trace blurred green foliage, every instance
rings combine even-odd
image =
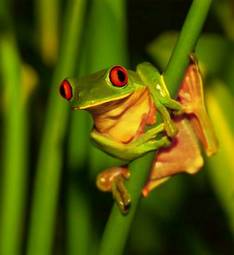
[[[77,0],[61,1],[21,0],[17,1],[0,0],[0,85],[2,90],[0,104],[1,138],[0,161],[0,255],[37,254],[96,254],[113,201],[111,196],[97,191],[95,187],[95,175],[101,170],[117,162],[92,146],[89,140],[89,133],[92,123],[87,113],[71,112],[66,103],[59,98],[57,90],[60,80],[68,76],[81,76],[113,64],[122,64],[134,70],[137,63],[147,60],[153,62],[160,70],[164,70],[191,2],[184,0],[146,0]],[[124,254],[181,254],[232,254],[234,229],[234,167],[232,159],[234,118],[233,118],[234,64],[234,42],[233,31],[234,25],[233,0],[217,1],[213,5],[202,35],[198,43],[196,50],[204,76],[207,101],[207,105],[220,143],[220,150],[214,158],[206,159],[205,169],[193,177],[185,175],[176,176],[150,194],[149,198],[142,200],[138,209]]]

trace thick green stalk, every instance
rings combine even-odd
[[[69,139],[68,160],[69,174],[68,172],[67,205],[67,219],[66,223],[67,231],[67,249],[66,254],[71,255],[88,255],[90,251],[90,245],[92,236],[91,213],[87,191],[82,184],[79,177],[88,174],[87,164],[88,156],[88,151],[90,147],[89,139],[90,140],[88,133],[90,128],[89,121],[88,117],[86,112],[77,111],[72,113],[71,127],[69,132],[70,136]]]
[[[126,37],[126,20],[125,13],[126,5],[124,0],[93,0],[93,4],[90,17],[89,38],[89,43],[88,48],[90,56],[89,57],[89,71],[92,72],[105,68],[107,68],[107,65],[113,65],[117,64],[126,65],[128,57],[127,58]]]
[[[88,44],[87,48],[89,55],[89,63],[88,70],[90,73],[102,69],[109,67],[109,66],[118,64],[126,66],[127,62],[126,31],[126,21],[125,10],[126,8],[124,0],[93,0],[92,8],[90,14],[89,27],[88,34]],[[109,166],[113,165],[113,158],[109,156],[100,150],[92,146],[90,149],[90,162],[91,174],[96,176],[97,172]]]
[[[77,51],[79,47],[82,24],[81,20],[83,16],[81,5],[83,4],[83,0],[70,0],[65,15],[65,22],[61,46],[61,50],[57,66],[54,75],[50,95],[48,109],[45,120],[45,125],[40,148],[35,183],[31,217],[27,250],[27,255],[47,255],[51,254],[57,201],[58,201],[59,184],[60,180],[62,160],[62,148],[68,112],[67,109],[67,105],[58,95],[58,86],[61,80],[68,76],[73,76],[75,69],[75,64],[77,56]]]
[[[130,228],[130,227],[135,215],[141,193],[142,188],[148,175],[148,171],[151,167],[151,163],[155,155],[155,152],[152,152],[145,155],[145,156],[134,161],[130,164],[129,168],[131,172],[131,178],[129,182],[127,182],[126,186],[128,190],[131,195],[132,203],[128,214],[124,216],[121,214],[119,209],[116,204],[113,207],[106,226],[102,240],[100,248],[99,255],[107,255],[105,254],[119,255],[123,254],[123,252]]]
[[[38,44],[39,49],[43,59],[47,64],[54,64],[57,59],[58,51],[58,46],[59,37],[58,39],[59,33],[58,35],[59,25],[59,5],[60,1],[56,0],[37,0],[35,4],[36,9],[35,10],[37,21],[36,40]]]
[[[0,234],[0,254],[8,255],[15,254],[15,255],[19,254],[22,247],[22,232],[24,215],[25,197],[25,190],[27,174],[26,160],[27,156],[27,115],[25,102],[23,102],[23,94],[21,62],[16,44],[13,35],[9,33],[4,33],[0,39],[0,60],[2,75],[2,81],[4,85],[5,98],[4,107],[4,123],[3,154],[3,174],[1,191],[2,191],[1,203]]]
[[[208,167],[209,178],[219,201],[227,216],[229,222],[230,230],[234,236],[234,197],[233,199],[234,189],[233,183],[234,177],[234,171],[233,150],[234,142],[233,138],[234,126],[234,116],[230,110],[233,106],[233,96],[229,89],[222,82],[218,81],[213,81],[211,89],[207,90],[206,98],[207,104],[211,119],[213,121],[216,134],[219,134],[219,149],[216,155],[207,161],[209,168]]]
[[[183,78],[184,71],[189,61],[189,54],[196,49],[195,47],[204,23],[211,4],[212,0],[193,0],[191,7],[184,23],[175,47],[172,53],[171,57],[164,73],[164,78],[166,83],[170,91],[174,96],[179,85]]]
[[[134,161],[130,164],[131,178],[128,184],[128,188],[132,197],[132,206],[128,215],[125,216],[121,215],[117,207],[113,207],[110,217],[107,223],[101,244],[99,255],[108,255],[106,254],[118,255],[123,254],[123,249],[124,249],[128,234],[140,196],[140,191],[145,181],[148,174],[154,153],[150,153]],[[170,86],[171,93],[175,95],[176,88],[183,76],[184,71],[188,62],[188,57],[190,52],[193,51],[209,9],[212,0],[194,0],[185,21],[177,44],[174,50],[168,66],[165,73],[166,77],[166,81]]]
[[[67,226],[68,240],[67,246],[69,255],[77,254],[90,254],[90,243],[92,243],[92,239],[93,234],[91,230],[90,216],[88,200],[85,188],[78,182],[77,174],[79,176],[81,173],[87,171],[87,157],[90,157],[90,168],[95,177],[97,172],[105,168],[109,165],[114,165],[113,158],[109,157],[104,153],[92,146],[90,146],[88,133],[90,132],[87,113],[79,112],[73,112],[70,134],[69,145],[69,167],[71,171],[69,176],[67,210],[68,210]],[[125,5],[123,0],[93,0],[87,23],[90,25],[86,27],[85,40],[82,53],[82,57],[80,65],[83,70],[79,71],[79,75],[94,72],[100,69],[106,68],[111,65],[118,64],[126,65],[127,54],[126,53],[126,35],[125,12]]]
[[[81,184],[85,182],[84,178],[89,174],[87,165],[90,146],[90,140],[89,131],[91,128],[91,120],[86,112],[82,111],[72,111],[68,142],[68,159],[66,164],[68,167],[68,174],[66,194],[66,235],[66,254],[71,255],[86,255],[90,254],[90,245],[93,233],[91,219],[91,210],[89,202],[89,193],[85,187],[86,186]],[[87,57],[87,41],[86,43],[87,32],[82,41],[82,51],[79,58],[78,70],[75,74],[79,76],[87,74],[87,63],[89,59]],[[82,176],[82,181],[80,180],[80,176]]]
[[[229,52],[229,58],[224,60],[226,60],[226,61],[224,65],[223,64],[224,68],[223,74],[224,72],[224,76],[223,78],[226,83],[229,87],[232,94],[234,94],[234,71],[233,73],[234,65],[234,40],[233,40],[228,52]]]
[[[67,247],[66,254],[71,255],[90,255],[90,244],[92,244],[92,237],[93,237],[91,217],[91,207],[89,203],[88,197],[86,193],[87,190],[76,180],[78,179],[73,177],[74,180],[69,180],[67,203],[68,208],[67,215],[68,222],[67,223]]]

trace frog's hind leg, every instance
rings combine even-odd
[[[185,75],[184,79],[179,90],[178,97],[178,101],[183,105],[183,110],[187,115],[199,139],[203,145],[208,156],[214,154],[217,150],[218,145],[216,137],[209,117],[206,108],[204,100],[203,83],[200,71],[198,66],[197,61],[194,55],[190,55],[190,64],[187,69]]]
[[[175,117],[174,121],[178,130],[177,135],[173,138],[171,146],[167,148],[163,148],[159,150],[154,162],[152,170],[149,177],[148,181],[142,191],[143,196],[147,196],[151,190],[158,186],[162,183],[166,181],[172,176],[179,173],[184,172],[191,174],[196,173],[202,167],[203,163],[203,159],[201,155],[199,145],[191,126],[189,122],[181,117]]]
[[[124,184],[125,180],[129,178],[130,174],[127,167],[125,166],[121,166],[119,167],[113,167],[103,171],[97,176],[96,184],[98,188],[102,191],[107,192],[112,192],[114,198],[122,213],[126,213],[127,212],[131,202],[130,196]]]

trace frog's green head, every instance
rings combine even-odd
[[[112,66],[111,68],[100,71],[85,77],[80,78],[76,81],[70,78],[63,80],[60,86],[60,95],[70,102],[73,109],[89,109],[101,105],[105,103],[114,102],[127,97],[133,93],[136,89],[137,85],[135,72],[131,71],[127,71],[124,67],[120,66]]]

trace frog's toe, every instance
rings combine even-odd
[[[131,199],[129,194],[125,186],[124,185],[124,181],[125,179],[121,176],[117,176],[119,177],[116,177],[112,184],[112,193],[115,200],[119,208],[123,214],[129,213],[128,212],[129,208],[131,204]]]
[[[178,116],[179,116],[185,113],[185,109],[182,107],[177,110],[173,110],[173,115]]]
[[[170,123],[167,125],[165,127],[166,132],[169,137],[174,137],[177,133],[178,131],[176,127],[172,121],[171,123]]]

